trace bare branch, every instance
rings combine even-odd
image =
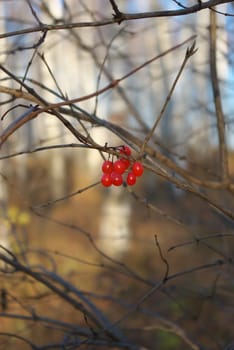
[[[100,27],[122,22],[124,21],[150,18],[167,17],[182,16],[191,14],[209,8],[222,4],[227,3],[231,3],[233,0],[209,0],[184,9],[175,10],[155,11],[147,12],[143,13],[127,14],[120,12],[121,15],[117,16],[112,19],[107,19],[99,21],[83,22],[74,23],[58,24],[42,24],[36,27],[0,34],[0,39],[14,36],[32,33],[37,32],[42,32],[54,30],[64,30],[76,28],[96,27]]]
[[[228,162],[228,158],[227,145],[225,131],[225,117],[223,111],[220,92],[218,79],[217,66],[217,59],[216,55],[217,51],[216,42],[216,31],[217,27],[216,20],[216,13],[210,10],[210,66],[212,87],[214,103],[216,112],[217,120],[217,128],[219,140],[219,151],[221,171],[221,177],[224,182],[228,181],[229,175]]]
[[[156,120],[148,134],[146,136],[143,144],[141,150],[141,156],[144,154],[146,146],[152,137],[159,123],[163,117],[164,113],[173,93],[181,75],[189,59],[196,51],[195,46],[195,42],[194,42],[191,47],[187,49],[184,59],[177,75],[168,94],[159,114],[159,115],[156,119]]]
[[[8,265],[12,267],[17,271],[20,271],[31,277],[41,283],[74,307],[74,308],[79,310],[94,322],[99,328],[104,329],[109,329],[109,321],[100,310],[77,289],[72,285],[53,272],[53,273],[45,270],[41,273],[35,271],[34,272],[32,268],[22,264],[17,260],[9,258],[0,252],[0,259]],[[112,327],[111,331],[107,332],[111,338],[117,340],[122,339],[122,335],[117,329]],[[66,291],[70,291],[74,296],[69,295]],[[80,298],[82,302],[76,300]],[[83,305],[86,304],[86,306]]]
[[[134,69],[119,79],[114,80],[103,88],[85,96],[76,98],[53,104],[43,103],[46,106],[42,108],[38,108],[35,110],[21,116],[15,121],[12,126],[10,125],[0,136],[0,148],[6,140],[20,127],[40,114],[44,112],[56,113],[55,110],[61,107],[66,106],[70,106],[76,103],[80,102],[85,101],[98,96],[104,93],[109,90],[114,88],[121,82],[137,72],[138,71],[159,58],[180,47],[192,39],[194,36],[190,38],[159,55],[156,56]],[[0,64],[0,68],[7,74],[11,76],[30,92],[33,90],[28,87],[25,83],[21,82],[10,72],[4,67]],[[61,116],[56,115],[67,127],[68,122]],[[72,133],[78,135],[74,128],[73,129]],[[72,125],[70,125],[69,127],[71,132]],[[36,96],[37,98],[37,93],[33,92]],[[84,140],[85,144],[86,142],[85,138]],[[78,139],[81,137],[79,135]]]
[[[163,262],[166,266],[166,268],[165,275],[163,279],[166,281],[168,277],[169,271],[169,264],[165,257],[163,255],[161,247],[158,240],[157,235],[153,236],[155,237],[155,241],[157,248],[158,248],[160,257]]]

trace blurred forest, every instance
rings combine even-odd
[[[234,131],[233,127],[234,65],[234,1],[214,0],[207,1],[145,0],[0,0],[0,261],[0,349],[66,350],[76,349],[193,350],[234,350],[234,242]],[[102,185],[102,165],[106,160],[115,161],[124,158],[131,166],[123,175],[123,185],[106,187]],[[140,162],[145,170],[133,187],[128,184],[127,174],[136,162]],[[123,153],[126,146],[130,148],[131,154]]]

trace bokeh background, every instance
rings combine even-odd
[[[196,52],[187,63],[159,124],[149,141],[150,146],[190,175],[186,178],[159,162],[157,157],[142,158],[146,171],[134,187],[103,188],[100,183],[102,162],[109,155],[77,140],[54,115],[43,113],[14,132],[0,148],[0,225],[1,253],[9,257],[11,252],[22,265],[43,276],[59,276],[70,284],[66,291],[66,283],[55,279],[53,283],[63,288],[63,297],[22,270],[14,270],[2,262],[0,275],[1,305],[0,349],[32,348],[35,343],[39,349],[117,348],[158,349],[223,349],[234,340],[233,325],[234,304],[233,263],[234,210],[233,189],[234,168],[233,137],[233,3],[216,6],[216,63],[225,127],[225,143],[228,165],[228,185],[213,186],[209,183],[223,183],[220,159],[220,142],[212,86],[211,55],[211,9],[204,10],[184,16],[168,16],[128,21],[122,23],[96,27],[68,28],[69,23],[104,21],[112,17],[113,9],[110,1],[44,0],[9,0],[0,2],[0,23],[1,33],[17,32],[1,38],[0,55],[0,91],[1,111],[0,132],[4,133],[7,127],[31,106],[64,101],[92,93],[106,86],[115,79],[119,79],[155,56],[159,57],[99,96],[67,107],[67,120],[84,136],[90,136],[99,146],[117,147],[127,143],[133,149],[133,159],[139,156],[140,146],[111,128],[109,122],[128,131],[142,142],[158,117],[185,56],[186,50],[196,40]],[[113,327],[117,325],[126,337],[127,343],[97,338],[103,331],[71,303],[65,295],[76,295],[71,286],[78,290],[106,315]],[[116,1],[122,12],[135,13],[148,11],[179,10],[183,7],[196,5],[198,1],[184,1],[182,5],[175,1]],[[42,23],[65,26],[62,30],[35,31]],[[77,117],[75,112],[98,117],[102,122],[84,122]],[[35,93],[43,100],[37,100]],[[35,29],[27,33],[27,28]],[[85,329],[84,334],[78,328]]]

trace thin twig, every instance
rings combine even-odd
[[[87,191],[88,190],[93,188],[100,184],[100,181],[93,183],[87,186],[69,194],[67,194],[67,195],[45,203],[37,205],[36,205],[32,208],[38,209],[51,206],[58,202],[59,202],[63,201]]]
[[[178,248],[183,247],[189,245],[199,244],[201,242],[205,240],[215,239],[219,238],[228,237],[234,238],[234,233],[215,233],[213,234],[201,236],[198,236],[191,240],[180,243],[179,243],[168,248],[168,252]]]
[[[151,18],[168,17],[182,16],[191,14],[209,8],[213,7],[220,4],[229,3],[233,2],[233,0],[208,0],[210,1],[205,1],[200,4],[199,3],[185,9],[173,10],[168,10],[154,11],[139,13],[121,13],[121,16],[114,18],[110,18],[98,21],[77,22],[73,23],[57,24],[41,24],[41,25],[24,29],[0,34],[0,39],[15,36],[37,32],[41,32],[59,30],[67,30],[75,28],[98,27],[106,26],[125,21],[131,20]]]
[[[33,16],[40,26],[41,24],[42,26],[42,23],[40,19],[37,14],[37,13],[34,9],[32,5],[30,0],[26,0],[27,3],[30,9]]]
[[[0,252],[0,259],[8,265],[14,268],[16,272],[21,272],[39,282],[59,296],[65,301],[83,314],[84,314],[97,325],[98,328],[104,329],[108,329],[110,322],[106,316],[80,291],[71,284],[65,280],[60,276],[53,272],[47,271],[43,268],[43,273],[35,272],[32,268],[22,264],[19,260],[10,258]],[[121,332],[115,326],[111,331],[107,332],[111,338],[117,340],[121,340],[122,338]],[[67,293],[68,290],[71,293]],[[81,302],[77,300],[79,298]]]
[[[164,264],[165,264],[166,268],[165,275],[163,279],[165,281],[167,280],[169,272],[169,264],[165,257],[164,256],[162,252],[161,246],[160,246],[156,233],[155,235],[155,241],[157,248],[158,248],[160,257]]]
[[[167,106],[169,102],[177,84],[184,69],[190,57],[197,51],[195,48],[195,40],[191,47],[187,50],[183,61],[178,73],[166,98],[160,112],[158,117],[156,118],[155,122],[149,132],[146,136],[141,149],[140,156],[144,154],[146,146],[150,140],[163,116]]]
[[[223,111],[220,91],[218,79],[217,66],[217,48],[216,44],[217,36],[217,32],[216,13],[210,10],[210,67],[212,87],[213,96],[216,113],[217,123],[217,127],[219,142],[219,152],[221,172],[221,177],[224,183],[229,179],[228,161],[228,155],[226,138],[225,131],[225,117]]]
[[[28,92],[35,94],[43,103],[44,107],[38,109],[29,113],[23,118],[19,118],[17,122],[14,121],[13,125],[8,127],[0,136],[0,148],[3,144],[9,137],[12,134],[20,127],[29,121],[33,119],[43,112],[49,112],[55,113],[58,118],[63,122],[66,127],[64,117],[57,115],[56,111],[59,107],[70,106],[76,103],[88,100],[102,94],[111,89],[114,89],[121,82],[134,74],[154,61],[171,52],[177,49],[195,37],[196,36],[192,36],[181,43],[171,48],[147,61],[135,68],[125,75],[118,79],[112,81],[104,87],[94,92],[81,97],[76,98],[56,103],[51,104],[45,103],[45,101],[41,98],[30,88],[26,84],[22,82],[17,78],[7,69],[4,66],[0,65],[0,69],[5,73],[10,76],[15,80],[22,86],[28,90]],[[76,137],[74,127],[73,129],[73,133]],[[72,129],[72,126],[69,127]]]

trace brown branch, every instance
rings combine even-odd
[[[205,270],[233,263],[230,259],[220,259],[214,261],[210,263],[200,265],[178,272],[168,276],[166,280],[161,280],[155,284],[152,288],[150,288],[148,292],[144,294],[144,296],[140,298],[138,302],[135,307],[136,308],[144,302],[151,296],[159,289],[160,289],[165,282],[176,279],[176,278],[181,277],[194,272]]]
[[[14,99],[19,99],[23,98],[23,99],[28,101],[32,103],[39,104],[41,104],[41,100],[40,100],[31,93],[24,91],[23,91],[20,89],[15,89],[5,86],[1,85],[0,87],[0,91],[1,93],[10,95],[14,97]]]
[[[177,164],[157,150],[149,146],[147,146],[145,150],[148,159],[155,159],[159,162],[165,167],[177,173],[185,179],[190,182],[201,187],[206,188],[217,189],[215,190],[224,189],[228,189],[232,191],[234,190],[234,185],[232,182],[226,183],[218,181],[202,180],[195,177],[187,171],[177,165]],[[92,115],[92,116],[87,113],[81,113],[76,111],[72,111],[61,107],[58,109],[59,113],[60,113],[72,116],[89,122],[96,125],[105,127],[114,133],[118,136],[123,140],[136,146],[140,148],[142,147],[142,142],[139,138],[132,134],[127,130],[119,126],[108,121],[104,120]],[[22,91],[14,90],[9,89],[8,91],[14,95],[18,95],[26,99],[31,100],[32,95]],[[109,149],[101,145],[96,145],[92,144],[92,148],[105,152],[110,152]],[[164,167],[164,173],[156,173],[161,176],[170,181],[174,179],[166,172]],[[6,138],[10,136],[9,134],[11,131],[11,134],[21,126],[19,123],[15,130],[8,130],[8,132],[6,128],[2,135],[2,138],[4,134]],[[175,185],[187,191],[190,191],[189,187],[181,185],[181,182],[176,181]],[[153,172],[156,172],[155,168],[146,165],[147,169]],[[27,151],[19,152],[16,154],[30,153],[35,151],[33,150],[29,150]],[[23,120],[21,121],[22,125],[27,122],[23,117]],[[66,147],[73,147],[73,145],[67,145]],[[38,100],[34,98],[36,103]],[[6,158],[10,156],[8,156],[1,158]],[[196,191],[194,188],[192,191]],[[231,217],[234,218],[233,214]],[[65,145],[61,146],[65,147]],[[7,135],[6,130],[8,133]],[[1,92],[1,86],[0,89]]]
[[[155,159],[159,162],[164,166],[164,173],[157,173],[157,175],[164,177],[171,182],[172,178],[165,170],[165,168],[174,171],[188,181],[194,184],[204,188],[209,188],[218,190],[223,189],[234,190],[234,183],[232,182],[226,183],[218,181],[202,180],[195,177],[186,170],[180,167],[173,161],[154,148],[147,146],[145,150],[148,159]],[[87,113],[81,113],[76,111],[72,111],[61,107],[58,109],[59,113],[60,113],[84,120],[96,125],[105,127],[114,133],[118,136],[123,140],[136,146],[141,149],[142,145],[142,141],[139,138],[132,134],[127,130],[118,125],[112,123],[108,121],[104,120],[92,115],[92,116]],[[22,97],[28,100],[30,100],[33,95],[18,90],[10,89],[5,90],[5,86],[3,91],[7,91],[13,95]],[[92,144],[92,148],[105,152],[110,152],[109,149],[101,145],[96,145]],[[187,191],[189,191],[188,187],[181,185],[178,181],[174,184],[179,187]],[[31,153],[35,150],[29,150],[13,154],[12,156],[19,155],[26,153]],[[156,169],[146,165],[147,169],[155,173]],[[62,145],[62,147],[77,147],[77,145],[68,145]],[[35,103],[40,101],[34,97]],[[0,158],[8,158],[12,155],[10,155]],[[22,126],[24,123],[25,120],[23,120]],[[0,87],[0,91],[3,89]],[[5,130],[3,133],[7,132]],[[89,147],[88,145],[85,146]]]
[[[88,299],[87,299],[83,293],[61,277],[53,272],[47,271],[43,269],[42,273],[33,270],[32,268],[22,264],[19,260],[14,258],[10,258],[5,254],[0,253],[0,260],[4,262],[6,265],[11,266],[15,271],[13,272],[21,272],[37,281],[52,291],[59,296],[65,301],[71,305],[78,310],[96,324],[99,329],[109,329],[110,322],[100,310]],[[107,333],[111,338],[117,340],[121,340],[122,338],[121,332],[116,328],[111,327],[111,328]],[[76,300],[79,298],[82,302]],[[67,293],[68,290],[71,293]],[[6,249],[3,247],[4,251]]]
[[[219,259],[210,263],[204,264],[187,269],[168,276],[167,281],[172,280],[176,278],[181,277],[194,272],[205,270],[225,265],[231,264],[234,262],[230,259]]]
[[[0,314],[0,318],[4,318],[9,319],[29,321],[44,323],[46,325],[53,325],[62,329],[71,331],[76,332],[81,336],[88,337],[92,335],[89,329],[84,328],[74,324],[43,316],[40,315],[34,312],[36,311],[34,310],[32,315],[27,316],[29,315],[11,313],[1,312]]]
[[[171,88],[167,96],[159,114],[159,115],[155,121],[155,122],[149,132],[146,136],[143,144],[141,150],[141,155],[143,155],[146,146],[150,140],[154,133],[158,125],[162,118],[174,91],[177,84],[186,65],[186,64],[191,56],[197,51],[195,48],[195,42],[194,42],[191,47],[192,48],[187,49],[186,54],[183,61],[178,73],[176,76]]]
[[[198,236],[191,240],[183,242],[184,243],[179,243],[168,248],[168,252],[178,248],[183,247],[189,245],[199,244],[201,242],[205,240],[215,239],[220,238],[229,237],[234,238],[234,233],[216,233],[214,234],[206,235],[202,236]]]
[[[114,12],[113,16],[114,18],[118,18],[121,17],[122,14],[119,9],[117,5],[114,0],[109,0],[113,9]],[[122,21],[117,22],[120,24],[121,22]]]
[[[41,103],[44,107],[37,109],[25,115],[21,116],[11,125],[0,135],[0,149],[3,144],[16,130],[29,121],[35,118],[40,114],[44,112],[54,113],[60,119],[56,112],[60,107],[66,106],[70,106],[76,103],[90,99],[98,96],[102,94],[111,89],[115,88],[121,82],[134,74],[148,65],[154,61],[171,52],[177,49],[196,37],[192,36],[181,43],[150,59],[135,68],[119,79],[112,80],[111,82],[104,87],[90,94],[80,97],[64,101],[58,103],[50,104],[46,103],[40,96],[23,82],[22,82],[8,70],[0,64],[0,69],[5,73],[15,80],[31,94],[36,96],[37,101]],[[76,136],[74,132],[72,133]],[[61,121],[64,122],[64,120]]]
[[[63,201],[87,191],[88,190],[93,188],[100,184],[100,181],[98,181],[76,191],[68,194],[65,196],[49,201],[45,203],[34,206],[35,209],[37,209],[51,206],[58,202]]]
[[[179,326],[174,322],[173,322],[160,318],[158,323],[157,324],[153,324],[149,326],[147,326],[142,329],[145,331],[151,331],[157,329],[163,330],[170,333],[175,334],[183,340],[191,349],[196,350],[200,350],[202,349],[200,345],[201,344],[198,344],[192,339],[191,338],[186,331],[186,330]]]
[[[168,214],[168,213],[157,207],[145,198],[144,198],[140,196],[134,191],[129,187],[127,187],[127,189],[128,191],[135,200],[149,209],[160,217],[176,225],[181,226],[187,229],[189,229],[188,228],[185,223],[178,219]]]
[[[115,17],[118,23],[123,21],[130,20],[141,19],[159,17],[167,17],[182,16],[191,14],[205,9],[214,7],[214,6],[226,3],[233,2],[230,0],[208,0],[210,1],[203,2],[199,2],[196,4],[192,6],[180,9],[181,10],[170,10],[154,11],[139,13],[135,13],[131,14],[127,13],[123,13],[119,11],[120,15],[117,17]]]
[[[17,338],[15,339],[20,340],[28,345],[33,350],[39,350],[39,347],[37,346],[28,339],[22,336],[18,335],[14,333],[6,332],[0,332],[0,336],[2,337],[3,336],[13,339],[11,338]]]
[[[217,39],[217,32],[216,13],[210,10],[210,66],[212,89],[214,102],[216,114],[217,122],[217,127],[219,142],[219,154],[221,170],[221,177],[224,183],[229,179],[228,160],[228,155],[226,139],[225,130],[225,117],[223,111],[220,91],[219,84],[219,80],[217,70],[217,47],[216,43]]]
[[[26,0],[27,3],[30,9],[33,16],[40,26],[42,23],[33,7],[30,1],[31,0]]]
[[[55,224],[60,226],[65,227],[76,232],[78,232],[85,237],[94,249],[101,257],[105,259],[112,264],[117,265],[115,266],[121,267],[121,273],[125,274],[125,275],[134,279],[147,285],[152,285],[153,283],[151,279],[145,278],[141,276],[138,272],[136,272],[131,268],[127,265],[121,261],[112,257],[111,257],[102,250],[98,246],[93,238],[92,234],[81,227],[80,226],[69,223],[65,223],[65,222],[52,217],[36,210],[32,207],[29,207],[30,211],[35,215],[51,222],[55,223]]]
[[[74,28],[95,27],[100,27],[117,23],[130,20],[143,19],[149,18],[168,17],[182,16],[191,14],[209,8],[222,4],[232,2],[232,0],[209,0],[184,9],[174,10],[169,10],[155,11],[139,13],[133,13],[129,14],[120,12],[119,16],[114,16],[116,17],[98,21],[82,22],[71,23],[59,24],[42,24],[38,26],[16,31],[5,33],[0,34],[0,39],[14,36],[32,33],[37,32],[41,32],[57,30],[66,30]]]
[[[35,118],[40,114],[44,112],[54,113],[53,112],[53,110],[55,110],[63,106],[71,105],[75,103],[87,100],[92,98],[105,92],[110,89],[115,87],[119,82],[119,80],[115,80],[100,90],[82,97],[77,98],[53,104],[51,104],[41,108],[37,108],[37,109],[31,112],[31,111],[25,114],[25,113],[17,119],[6,129],[3,132],[0,136],[0,148],[6,140],[19,128],[26,123]],[[66,121],[67,123],[68,125],[68,121]],[[62,121],[65,122],[65,120]]]
[[[153,285],[155,286],[152,287],[141,297],[138,300],[132,307],[132,309],[125,313],[119,320],[114,323],[114,325],[117,325],[124,321],[126,321],[129,317],[132,314],[148,299],[166,283],[167,281],[176,279],[176,278],[185,276],[186,275],[195,272],[205,270],[232,263],[232,261],[219,259],[210,263],[204,264],[185,270],[179,272],[171,275],[168,275],[167,279],[160,280]],[[194,347],[191,348],[195,349],[201,349],[201,347],[199,347],[194,342]],[[189,344],[192,345],[193,343]]]
[[[162,252],[162,250],[158,240],[157,235],[153,236],[155,237],[155,242],[158,249],[161,260],[162,260],[166,267],[165,275],[163,279],[165,281],[167,280],[169,273],[169,264],[165,257],[164,256]]]

